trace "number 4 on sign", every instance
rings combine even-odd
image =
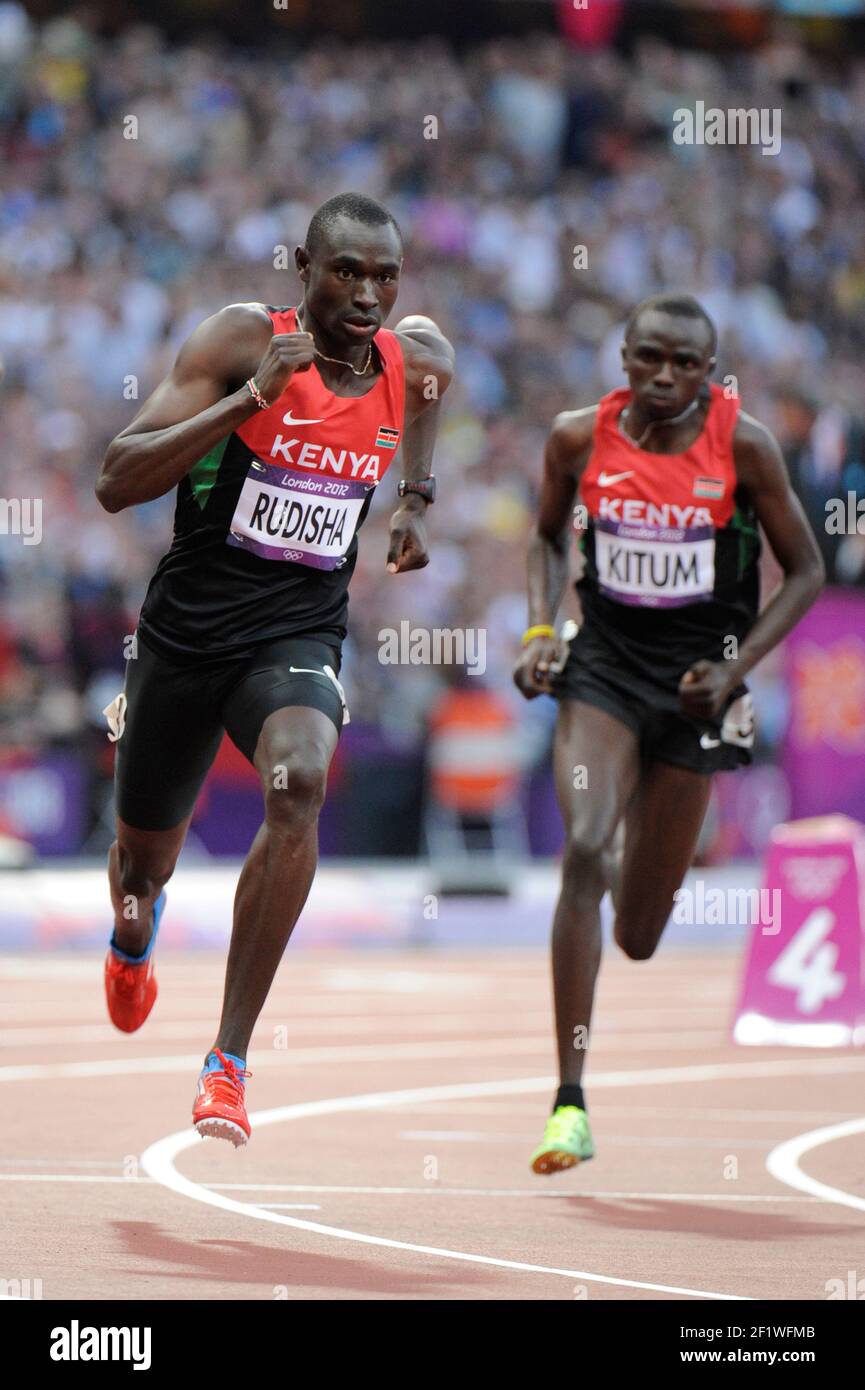
[[[801,1013],[810,1014],[817,1013],[825,1002],[842,994],[846,984],[846,976],[834,969],[838,954],[838,946],[827,939],[835,924],[835,914],[826,907],[814,910],[770,968],[767,977],[770,983],[797,992],[796,1004]]]

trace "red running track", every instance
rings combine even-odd
[[[195,1079],[218,1016],[223,957],[164,953],[159,963],[160,995],[151,1018],[137,1036],[120,1036],[105,1018],[98,956],[0,957],[0,1093],[5,1097],[0,1186],[5,1214],[0,1235],[0,1279],[38,1279],[45,1299],[553,1299],[754,1298],[819,1300],[861,1265],[865,1207],[864,1057],[861,1052],[734,1047],[727,1032],[739,967],[734,954],[671,950],[637,965],[610,951],[603,965],[586,1090],[598,1155],[591,1163],[554,1177],[536,1177],[527,1161],[540,1136],[554,1082],[546,954],[532,951],[374,952],[289,951],[258,1029],[248,1063],[253,1139],[245,1151],[195,1137],[188,1124]],[[816,1195],[769,1174],[766,1158],[782,1141],[846,1122],[851,1132],[823,1139],[801,1157],[801,1171],[825,1186]]]

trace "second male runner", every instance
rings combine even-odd
[[[514,679],[527,699],[548,692],[560,701],[553,756],[556,788],[566,833],[561,890],[553,925],[553,978],[561,1083],[542,1143],[531,1158],[535,1172],[550,1173],[594,1155],[581,1081],[601,949],[600,902],[607,886],[613,888],[616,941],[633,960],[647,959],[655,950],[695,850],[714,773],[749,762],[754,726],[743,676],[796,625],[824,582],[821,557],[772,434],[708,379],[715,365],[715,329],[703,307],[690,296],[665,295],[641,303],[628,321],[621,357],[629,385],[605,396],[598,405],[558,415],[547,442],[538,523],[529,547],[529,624]],[[577,586],[583,623],[568,648],[555,636],[553,621],[567,579],[573,508],[577,496],[586,513],[585,572]],[[783,582],[759,616],[759,523],[783,571]]]

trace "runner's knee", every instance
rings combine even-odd
[[[652,957],[656,949],[667,920],[667,913],[662,919],[648,914],[627,912],[623,914],[617,911],[613,934],[616,942],[630,960],[646,960]]]
[[[563,857],[563,881],[566,887],[574,891],[603,893],[606,881],[605,875],[604,852],[609,840],[609,831],[599,822],[580,821],[572,823],[569,829]]]
[[[117,881],[124,896],[143,898],[154,898],[172,876],[179,852],[172,846],[115,843]]]
[[[265,816],[269,829],[282,834],[293,834],[305,831],[318,814],[325,798],[327,768],[326,759],[317,755],[315,748],[294,748],[274,751],[274,760],[265,773]]]

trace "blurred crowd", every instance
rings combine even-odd
[[[618,355],[624,318],[634,302],[664,287],[696,292],[716,321],[722,338],[717,380],[734,375],[745,408],[776,430],[836,584],[865,583],[865,538],[826,535],[825,499],[865,487],[865,62],[817,58],[783,30],[771,45],[745,56],[674,50],[659,38],[641,40],[628,60],[613,51],[580,52],[548,35],[496,41],[459,55],[441,40],[320,46],[302,51],[241,51],[211,40],[171,44],[151,26],[132,27],[110,41],[90,31],[85,11],[37,27],[16,4],[0,3],[0,356],[3,366],[0,496],[42,498],[42,544],[4,536],[0,558],[0,739],[30,747],[105,736],[101,711],[122,680],[124,635],[132,632],[146,583],[171,534],[172,496],[112,517],[99,510],[92,488],[106,445],[168,369],[182,340],[200,320],[230,301],[296,304],[292,253],[320,201],[354,188],[384,200],[403,228],[407,259],[396,313],[429,313],[457,346],[459,376],[448,396],[436,462],[440,496],[429,517],[434,560],[424,572],[396,579],[385,573],[386,533],[396,479],[386,481],[362,535],[344,669],[353,720],[384,723],[397,737],[414,738],[448,671],[380,664],[378,633],[406,618],[421,626],[485,628],[488,681],[506,692],[525,620],[524,549],[537,492],[544,435],[556,411],[592,402],[622,381]],[[782,150],[673,144],[673,112],[700,100],[713,107],[766,106],[782,110]],[[521,708],[528,733],[548,726],[552,702]]]

